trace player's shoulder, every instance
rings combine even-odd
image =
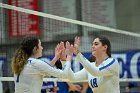
[[[110,57],[108,57],[108,59],[107,57],[105,61],[110,62],[116,60],[114,58]]]
[[[106,62],[104,63],[109,64],[113,64],[111,65],[115,64],[113,65],[118,64],[118,61],[114,58],[110,57],[105,60]]]
[[[111,62],[118,62],[115,58],[109,57],[104,61]]]
[[[42,60],[34,58],[29,58],[28,60],[28,64],[33,64],[42,62]]]

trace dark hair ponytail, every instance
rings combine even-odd
[[[17,74],[21,74],[20,73],[23,69],[25,64],[26,64],[28,57],[27,53],[24,52],[22,48],[20,48],[16,50],[15,54],[12,59],[12,65],[11,63],[12,69],[12,70],[15,74],[19,75]]]
[[[21,45],[16,51],[12,59],[12,65],[11,63],[12,70],[15,74],[19,75],[24,68],[25,64],[26,64],[28,59],[32,54],[33,50],[35,46],[38,47],[39,39],[35,37],[27,37],[25,38],[24,38],[21,44]]]

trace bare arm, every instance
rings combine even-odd
[[[77,84],[74,84],[70,82],[67,82],[68,86],[69,86],[69,90],[72,91],[80,91],[81,90],[81,86]]]
[[[51,60],[50,64],[53,65],[55,64],[58,59],[59,59],[61,55],[63,50],[64,50],[63,47],[64,46],[63,42],[59,42],[61,43],[56,45],[58,46],[55,47],[55,57]]]

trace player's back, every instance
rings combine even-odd
[[[16,75],[14,76],[15,80],[15,93],[40,93],[41,92],[42,82],[43,82],[42,77],[40,73],[36,68],[37,67],[35,67],[31,64],[34,64],[34,62],[30,63],[32,62],[28,62],[25,66],[23,70],[20,75]]]

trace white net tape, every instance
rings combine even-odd
[[[136,37],[140,37],[140,34],[138,33],[129,32],[124,30],[121,30],[113,28],[103,26],[89,23],[81,21],[71,19],[62,17],[49,14],[48,14],[41,12],[35,11],[28,9],[23,8],[14,6],[1,3],[0,2],[0,7],[3,8],[14,10],[21,12],[22,12],[35,15],[39,16],[53,19],[57,20],[61,20],[59,21],[64,20],[62,21],[67,22],[79,25],[90,27],[98,29],[107,31],[112,32],[118,33],[122,34]]]
[[[70,80],[66,79],[54,78],[43,78],[43,81],[50,81],[63,82],[68,82]],[[136,78],[130,79],[131,78],[127,78],[125,79],[120,79],[120,82],[132,82],[130,81],[135,82],[140,82],[140,79]],[[0,81],[14,81],[14,78],[12,77],[0,77]],[[87,80],[83,81],[80,81],[81,82],[87,82]],[[80,82],[78,81],[76,81],[76,82]]]

